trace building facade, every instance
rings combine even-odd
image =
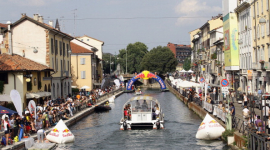
[[[65,97],[71,93],[71,86],[70,61],[70,42],[73,38],[73,37],[60,31],[60,27],[54,28],[51,20],[48,25],[43,22],[43,17],[36,14],[35,13],[33,19],[27,16],[23,13],[21,19],[12,24],[9,30],[5,32],[4,39],[5,48],[1,49],[2,53],[12,53],[17,54],[24,57],[32,60],[36,62],[47,66],[53,69],[47,77],[42,79],[51,82],[50,88],[52,93],[50,98],[55,99],[59,97]]]
[[[176,59],[178,60],[178,63],[177,70],[181,71],[183,68],[183,64],[185,60],[185,59],[190,58],[191,54],[191,46],[189,45],[181,45],[170,43],[168,43],[167,46],[174,54]]]

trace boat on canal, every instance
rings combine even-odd
[[[135,95],[142,95],[142,91],[139,89],[135,91]]]
[[[163,129],[164,127],[164,115],[159,102],[156,98],[149,96],[135,96],[128,100],[124,105],[122,110],[123,114],[121,119],[120,122],[120,130],[130,130],[130,129],[138,127],[143,128],[148,128],[150,127],[154,129]]]

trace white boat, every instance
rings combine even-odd
[[[150,96],[135,96],[137,97],[133,97],[127,101],[124,105],[122,110],[123,114],[121,119],[120,122],[120,130],[129,130],[134,127],[151,127],[154,129],[163,129],[164,127],[164,115],[161,108],[160,104],[158,100]]]

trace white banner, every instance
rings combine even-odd
[[[35,122],[36,120],[36,105],[34,100],[30,100],[32,101],[29,101],[28,106],[28,108],[31,114],[34,112],[35,118]]]
[[[15,107],[19,115],[22,116],[22,102],[19,92],[16,90],[11,90],[10,95],[10,96]]]

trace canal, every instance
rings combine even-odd
[[[197,130],[202,120],[190,110],[178,99],[171,92],[161,92],[157,89],[142,89],[143,94],[155,97],[160,101],[165,117],[165,129],[161,130],[137,130],[123,131],[119,130],[119,123],[122,113],[122,108],[125,102],[130,98],[134,96],[134,93],[125,93],[116,98],[114,104],[111,104],[112,110],[104,113],[93,113],[70,128],[71,132],[75,135],[75,142],[67,144],[59,144],[57,149],[62,150],[67,150],[102,149],[110,149],[114,150],[125,149],[149,149],[153,150],[160,149],[210,149],[229,149],[223,142],[218,140],[212,141],[197,140],[195,137]]]

